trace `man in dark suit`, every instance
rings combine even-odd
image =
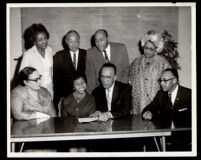
[[[94,36],[95,38],[95,42],[96,46],[91,48],[87,50],[86,67],[86,75],[88,83],[87,87],[87,91],[90,93],[100,84],[98,80],[99,76],[99,72],[101,67],[103,64],[108,62],[112,63],[116,66],[117,70],[117,80],[124,83],[128,83],[129,65],[129,60],[127,50],[125,44],[110,42],[109,43],[108,35],[107,31],[103,29],[100,29],[95,32]]]
[[[53,58],[53,72],[54,92],[54,102],[56,109],[59,102],[61,98],[67,95],[72,92],[73,88],[70,81],[70,77],[71,73],[73,70],[77,70],[84,73],[85,72],[86,60],[86,50],[82,49],[79,48],[80,40],[80,36],[78,32],[74,30],[71,30],[64,36],[66,45],[63,50],[57,52]]]
[[[162,90],[158,91],[158,92],[153,101],[147,106],[146,106],[142,112],[142,117],[149,120],[152,119],[164,118],[173,119],[179,119],[183,118],[186,120],[191,120],[191,90],[187,88],[183,87],[178,84],[178,74],[177,70],[168,68],[169,69],[165,69],[162,73],[161,78],[159,81]]]
[[[115,80],[117,79],[116,72],[116,68],[114,64],[110,63],[106,63],[101,67],[100,72],[101,85],[94,89],[94,90],[91,95],[94,95],[96,103],[96,111],[89,117],[98,117],[98,119],[102,121],[106,121],[110,118],[116,118],[129,116],[131,109],[131,86],[128,84],[122,83],[118,81]]]
[[[160,85],[162,90],[159,91],[153,100],[149,105],[145,107],[141,114],[144,120],[161,121],[165,120],[166,122],[169,121],[173,120],[175,125],[180,125],[178,124],[184,123],[190,125],[191,125],[191,90],[187,88],[183,87],[178,84],[178,74],[177,70],[169,68],[163,71],[160,79],[159,80]],[[190,150],[191,144],[191,133],[187,132],[183,132],[179,133],[177,132],[173,132],[170,141],[172,145],[170,150],[178,151],[181,150]]]

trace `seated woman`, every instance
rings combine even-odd
[[[84,74],[77,71],[73,71],[71,75],[71,81],[72,85],[74,88],[74,92],[67,96],[63,98],[62,102],[61,103],[61,116],[63,117],[70,116],[83,117],[87,117],[95,111],[95,101],[94,97],[86,93],[86,77]]]
[[[25,67],[20,71],[18,79],[18,83],[19,83],[11,92],[11,112],[14,119],[19,120],[27,120],[36,118],[40,118],[46,116],[56,117],[56,112],[54,108],[50,93],[49,94],[48,90],[40,86],[40,82],[41,76],[38,71],[34,68],[30,67]]]

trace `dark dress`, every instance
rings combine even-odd
[[[61,116],[63,117],[72,116],[83,117],[87,117],[95,111],[95,106],[96,108],[94,97],[88,94],[86,94],[84,98],[78,103],[75,98],[73,94],[73,93],[65,97],[64,98],[61,104]]]

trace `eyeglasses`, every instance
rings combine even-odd
[[[109,76],[100,76],[101,79],[111,80],[113,77]]]
[[[175,79],[175,76],[174,78],[166,79],[160,79],[159,78],[158,83],[164,82],[167,83],[169,81],[173,79]]]
[[[37,78],[33,79],[26,79],[29,81],[33,81],[38,82],[38,80],[40,80],[42,76],[41,75]]]

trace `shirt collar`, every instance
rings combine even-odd
[[[74,53],[78,54],[78,50],[74,52],[70,50],[71,55],[72,54]]]
[[[104,49],[107,51],[105,52],[110,53],[110,42],[107,47],[107,48]]]
[[[113,84],[109,89],[111,91],[113,91],[114,86],[115,82]],[[105,88],[106,94],[108,92],[107,88],[106,90]]]
[[[176,95],[178,90],[178,84],[173,91],[172,90],[171,95]]]

